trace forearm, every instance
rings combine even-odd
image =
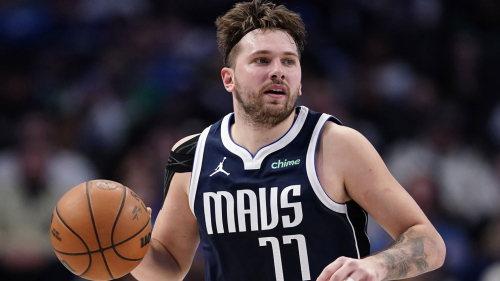
[[[378,260],[387,271],[383,280],[397,280],[416,276],[426,272],[434,270],[442,266],[446,251],[444,243],[440,235],[431,227],[423,225],[418,225],[410,228],[398,237],[387,249],[376,254],[370,257]]]
[[[159,242],[155,238],[151,239],[149,249],[141,262],[131,273],[137,280],[142,281],[171,280],[183,280],[185,273],[181,269],[178,263],[169,251]]]

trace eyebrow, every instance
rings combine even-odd
[[[250,56],[261,54],[271,54],[271,52],[267,50],[260,50],[256,51],[250,54]],[[298,57],[298,54],[294,53],[295,52],[286,51],[281,54],[285,55]]]

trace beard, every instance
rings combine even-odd
[[[236,100],[240,108],[244,109],[241,117],[249,124],[254,127],[271,128],[279,124],[292,114],[296,106],[299,95],[299,88],[293,94],[290,90],[289,86],[281,81],[265,84],[257,93],[247,89],[244,89],[235,81],[236,90],[234,91]],[[285,86],[287,90],[287,94],[284,98],[284,101],[274,100],[270,102],[266,101],[264,92],[266,88],[275,84],[280,84]]]

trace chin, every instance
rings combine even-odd
[[[274,103],[270,104],[267,104],[264,106],[267,110],[269,112],[274,112],[276,113],[285,111],[287,109],[286,105],[282,104],[279,104]]]

